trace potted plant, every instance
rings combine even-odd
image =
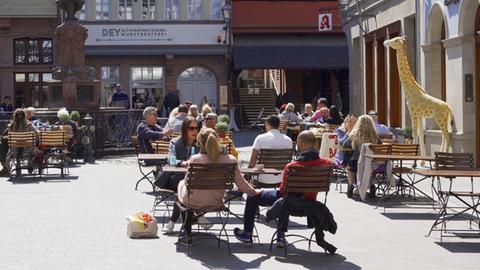
[[[228,123],[223,122],[219,121],[216,125],[215,127],[218,135],[219,135],[220,138],[225,138],[225,134],[228,129]]]
[[[405,139],[405,143],[409,144],[413,143],[412,128],[410,127],[405,127],[403,133]]]
[[[223,122],[228,124],[229,122],[229,116],[225,114],[223,114],[218,117],[218,122]]]
[[[70,114],[70,119],[76,123],[77,127],[79,126],[81,118],[79,117],[81,117],[79,112],[77,111],[72,111]]]

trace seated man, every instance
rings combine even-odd
[[[144,120],[138,125],[137,130],[137,135],[139,147],[141,153],[154,153],[154,149],[151,145],[150,141],[155,140],[159,140],[163,138],[171,135],[173,131],[172,129],[166,129],[163,131],[161,127],[157,123],[157,109],[154,107],[146,107],[143,112],[143,116]]]
[[[212,113],[208,113],[205,118],[204,123],[203,123],[205,128],[211,128],[215,130],[216,128],[217,118],[218,118],[216,113],[210,112]]]
[[[378,115],[376,111],[374,110],[370,110],[368,113],[369,116],[373,119],[376,131],[378,135],[381,139],[390,139],[395,140],[396,138],[394,134],[392,133],[388,127],[378,122]]]
[[[168,120],[168,121],[165,127],[167,129],[172,129],[174,133],[175,132],[181,132],[182,123],[185,118],[186,118],[188,113],[188,109],[185,105],[181,104],[178,108],[178,110],[176,114]]]
[[[244,214],[244,229],[235,228],[234,233],[237,239],[242,242],[248,243],[252,243],[252,234],[254,225],[254,221],[258,206],[271,206],[277,200],[285,195],[286,181],[286,177],[285,175],[288,170],[289,166],[295,165],[310,166],[326,166],[331,164],[330,161],[319,157],[319,152],[315,147],[316,139],[312,132],[308,131],[304,131],[299,134],[297,141],[298,148],[300,153],[296,161],[294,161],[286,165],[280,190],[264,190],[258,195],[254,197],[248,197],[246,203]],[[282,248],[285,243],[284,232],[280,231],[277,238],[277,245]],[[305,193],[304,197],[309,200],[314,201],[316,200],[317,193],[313,192],[311,193]]]
[[[258,135],[255,140],[252,147],[252,152],[250,160],[249,167],[251,168],[255,167],[261,149],[292,149],[292,140],[286,135],[281,133],[278,129],[280,125],[280,120],[278,116],[271,115],[266,118],[265,123],[266,133]],[[259,182],[267,184],[281,183],[282,175],[261,175],[257,178]]]

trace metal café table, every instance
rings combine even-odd
[[[158,172],[162,169],[162,165],[166,163],[168,156],[168,154],[158,154],[148,153],[144,153],[142,154],[138,154],[138,157],[137,157],[139,161],[154,161],[154,162]],[[152,189],[155,190],[154,182],[147,177],[145,176],[140,179],[137,182],[135,186],[135,190],[137,189],[140,182],[144,180],[146,180],[152,185]]]
[[[398,187],[396,191],[381,198],[380,198],[379,202],[399,193],[404,187],[410,187],[414,192],[416,191],[420,193],[433,201],[434,199],[423,191],[416,187],[415,185],[428,178],[429,177],[425,177],[421,179],[417,180],[408,181],[403,178],[403,170],[404,166],[403,161],[428,161],[430,164],[436,159],[432,156],[410,155],[399,155],[377,154],[365,154],[364,157],[372,159],[378,161],[385,161],[385,163],[388,161],[399,161],[399,169],[399,173],[391,173],[399,178],[399,182]]]
[[[438,196],[439,200],[444,206],[440,208],[436,218],[427,236],[429,236],[433,230],[438,230],[442,231],[442,229],[434,229],[439,225],[443,225],[447,222],[451,220],[470,210],[475,214],[477,218],[477,222],[480,222],[479,218],[480,214],[478,208],[480,205],[480,198],[477,198],[476,203],[474,199],[472,199],[472,204],[470,204],[460,197],[454,194],[460,192],[454,191],[443,192],[439,190],[434,189]],[[480,171],[476,170],[438,170],[418,169],[413,171],[416,172],[414,173],[424,176],[428,178],[432,178],[432,188],[433,186],[433,180],[436,178],[446,178],[451,181],[457,177],[480,178]],[[461,202],[466,205],[466,208],[459,212],[453,214],[447,215],[447,204],[451,195],[458,199]],[[459,193],[465,193],[464,191]],[[479,226],[480,231],[480,223]],[[450,187],[451,190],[451,184]]]

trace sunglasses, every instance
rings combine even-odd
[[[193,131],[197,131],[197,128],[199,127],[194,127],[190,126],[189,128],[188,126],[188,130]]]

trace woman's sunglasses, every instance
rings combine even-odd
[[[197,128],[199,127],[191,127],[191,126],[187,128],[191,131],[197,131]]]

